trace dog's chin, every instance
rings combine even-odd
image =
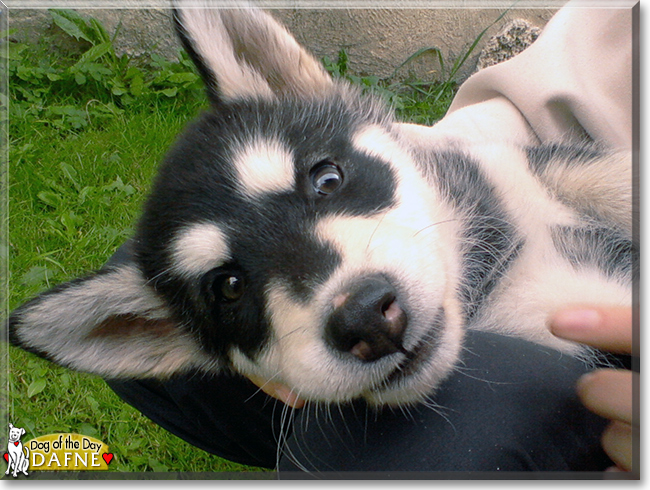
[[[446,324],[445,311],[441,308],[433,323],[422,338],[413,346],[398,364],[381,382],[376,384],[362,395],[369,404],[395,406],[414,404],[420,402],[435,391],[440,384],[454,369],[458,360],[462,339],[461,331]]]
[[[457,364],[462,342],[462,329],[453,323],[449,323],[444,308],[441,307],[431,323],[425,328],[423,333],[405,353],[394,353],[396,359],[379,380],[365,387],[356,387],[358,391],[351,393],[340,393],[332,397],[315,397],[314,401],[341,403],[362,398],[370,405],[378,407],[383,406],[398,406],[411,405],[421,402],[435,392],[436,388],[452,373]]]
[[[395,371],[380,387],[376,387],[363,394],[363,398],[372,406],[398,406],[413,405],[421,402],[431,395],[444,379],[452,372],[454,365],[449,363],[443,367],[439,365],[434,355],[434,359],[419,362],[420,366],[411,374],[401,374],[401,371]],[[408,364],[405,369],[412,370]]]

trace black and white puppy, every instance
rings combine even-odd
[[[397,123],[382,103],[339,80],[332,80],[318,63],[269,14],[253,9],[179,8],[175,9],[176,30],[207,84],[212,107],[185,131],[162,165],[134,236],[135,260],[59,286],[20,306],[10,318],[10,339],[16,345],[68,367],[108,377],[166,377],[188,369],[231,370],[287,384],[303,399],[339,402],[362,397],[374,404],[404,404],[419,401],[455,368],[466,329],[490,330],[527,339],[580,356],[580,348],[552,337],[544,323],[549,313],[568,303],[630,304],[636,246],[632,241],[631,158],[593,146],[549,145],[525,149],[500,143],[442,146],[427,144],[428,128]]]

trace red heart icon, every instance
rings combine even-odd
[[[4,458],[8,463],[9,461],[9,457],[8,453],[4,453]]]
[[[103,453],[102,456],[107,465],[111,462],[113,458],[113,454],[111,453]]]

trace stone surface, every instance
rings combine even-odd
[[[360,75],[373,74],[383,78],[396,75],[400,78],[412,75],[428,80],[440,79],[448,72],[455,59],[463,55],[482,30],[493,23],[502,12],[503,8],[293,8],[289,9],[273,9],[272,13],[285,24],[298,40],[320,58],[327,56],[335,60],[341,48],[347,51],[352,71]],[[123,0],[118,5],[127,7],[132,4],[135,8],[115,8],[77,9],[82,15],[93,16],[103,23],[111,35],[118,30],[115,42],[118,53],[127,53],[137,58],[156,52],[170,58],[176,58],[179,47],[172,30],[169,9],[164,7],[168,3],[152,2],[157,7],[139,8],[137,2]],[[480,51],[505,22],[515,19],[523,19],[541,28],[553,14],[555,9],[511,9],[501,20],[491,27],[458,74],[461,79],[474,71]],[[45,29],[53,29],[46,9],[9,8],[10,28],[16,29],[15,38],[22,40],[35,40]],[[446,66],[441,67],[436,56],[431,53],[421,56],[395,71],[410,56],[422,48],[439,48]],[[60,7],[63,1],[49,3]],[[88,2],[79,4],[89,6]]]
[[[540,28],[523,19],[514,19],[506,24],[501,31],[491,38],[480,54],[477,63],[477,70],[479,70],[499,63],[511,58],[521,52],[533,43],[537,38],[541,32]]]

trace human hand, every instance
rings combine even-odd
[[[305,404],[305,400],[302,399],[287,386],[283,384],[265,379],[257,376],[248,376],[248,378],[263,391],[268,395],[281,401],[292,408],[302,408]]]
[[[602,447],[616,465],[611,471],[632,471],[632,441],[640,436],[638,422],[632,419],[632,395],[633,385],[638,384],[638,375],[630,371],[619,369],[598,369],[583,376],[578,382],[578,394],[581,400],[588,409],[612,421],[602,436]],[[551,317],[550,326],[552,333],[562,338],[587,344],[600,349],[615,353],[632,354],[632,309],[628,307],[579,306],[560,310]]]

